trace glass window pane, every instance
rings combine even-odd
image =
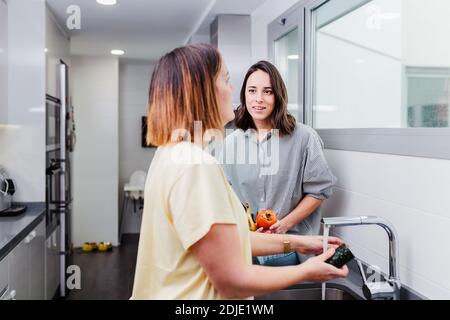
[[[296,28],[279,39],[274,42],[274,63],[280,72],[286,85],[288,93],[288,110],[297,120],[299,107],[298,100],[299,93],[298,90],[299,85],[298,81],[299,63],[300,58],[299,55],[298,28]]]
[[[450,67],[450,42],[446,40],[450,31],[450,0],[383,0],[361,1],[359,5],[352,0],[352,7],[340,0],[331,0],[314,11],[316,25],[314,34],[313,101],[312,119],[314,128],[396,128],[419,127],[449,127],[449,95]],[[414,68],[414,75],[407,70]]]

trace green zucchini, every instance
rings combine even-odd
[[[354,256],[348,247],[344,244],[341,244],[335,251],[334,255],[330,258],[324,262],[331,264],[337,268],[341,268],[347,263],[354,258]]]

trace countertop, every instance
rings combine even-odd
[[[16,246],[45,218],[45,214],[46,208],[45,203],[35,202],[31,203],[19,203],[27,206],[27,211],[15,217],[0,217],[0,261]]]

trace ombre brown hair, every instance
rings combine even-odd
[[[259,70],[263,71],[269,75],[274,96],[275,96],[275,102],[274,109],[270,117],[272,128],[280,130],[280,135],[288,135],[292,134],[296,126],[296,119],[287,111],[288,96],[286,87],[280,74],[276,67],[268,61],[259,61],[250,67],[244,79],[240,94],[240,100],[241,104],[236,112],[235,123],[236,127],[245,131],[249,129],[256,129],[253,119],[247,109],[245,97],[247,82],[250,75]]]
[[[183,129],[190,132],[192,142],[194,138],[194,121],[201,121],[203,130],[216,129],[223,130],[223,125],[216,96],[215,82],[220,70],[222,61],[221,55],[214,47],[204,44],[196,44],[177,48],[163,56],[159,61],[153,72],[150,85],[149,93],[147,127],[147,143],[157,146],[161,146],[173,142],[172,135],[178,129]]]

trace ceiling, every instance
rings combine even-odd
[[[71,39],[71,54],[76,55],[87,55],[108,56],[111,49],[122,49],[126,51],[124,58],[133,59],[158,60],[160,56],[176,47],[185,44],[194,33],[208,33],[209,25],[218,14],[250,14],[266,0],[127,0],[117,0],[117,6],[104,6],[99,4],[94,0],[47,0],[48,7],[58,22],[64,29]],[[71,14],[67,14],[67,8],[72,5],[79,5],[81,16],[81,28],[77,30],[69,30],[66,26],[66,21]]]

